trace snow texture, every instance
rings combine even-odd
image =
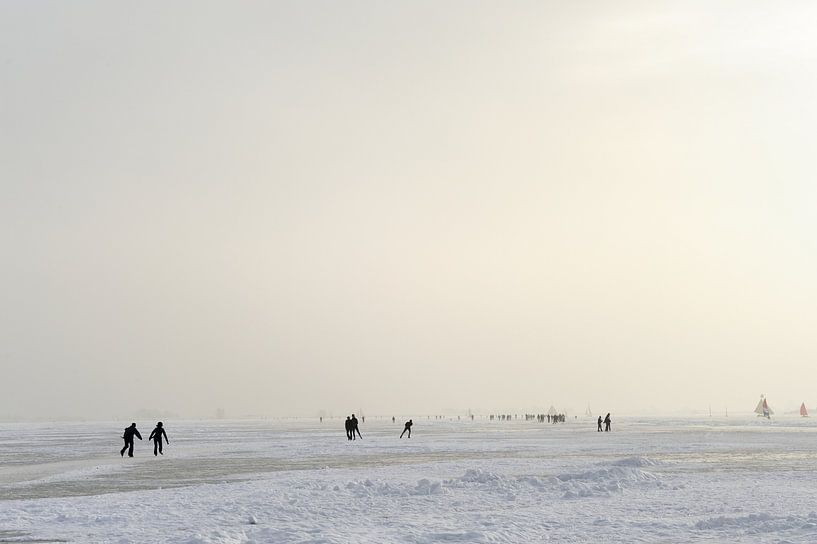
[[[171,443],[162,457],[154,457],[147,442],[137,442],[135,459],[119,457],[121,424],[0,425],[0,542],[181,543],[372,543],[669,542],[804,543],[817,541],[817,515],[814,502],[817,425],[791,418],[761,423],[751,419],[662,421],[645,419],[615,420],[613,433],[595,433],[595,421],[580,419],[559,426],[530,422],[444,421],[416,418],[411,440],[397,438],[403,424],[369,418],[361,427],[364,440],[346,441],[340,421],[166,422]]]

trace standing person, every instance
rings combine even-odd
[[[136,423],[132,423],[130,427],[127,427],[124,431],[123,438],[125,443],[124,447],[120,451],[121,456],[124,457],[125,450],[128,450],[128,456],[133,458],[134,439],[134,435],[142,441],[142,437],[136,427]]]
[[[602,422],[602,418],[599,414],[597,422],[597,432],[602,432],[602,426],[603,420]]]
[[[395,423],[395,418],[393,415],[392,420],[392,422]]]
[[[362,435],[360,433],[358,425],[358,421],[355,415],[353,414],[352,413],[351,420],[352,436],[353,440],[356,439],[355,434],[362,439]]]
[[[609,432],[611,429],[611,422],[610,413],[608,413],[605,418],[604,421],[605,428],[605,432]]]
[[[349,416],[347,416],[347,418],[345,422],[345,425],[347,440],[352,440],[352,425],[351,420]]]
[[[403,432],[401,433],[400,438],[402,438],[404,433],[408,432],[408,438],[412,437],[411,436],[411,428],[413,424],[412,420],[410,419],[409,421],[405,422],[405,424]]]
[[[169,445],[169,441],[167,437],[166,433],[163,427],[162,421],[158,422],[156,427],[151,433],[148,440],[154,440],[154,456],[157,456],[157,452],[163,455],[162,446],[162,437],[164,437],[164,441]]]

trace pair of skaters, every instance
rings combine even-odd
[[[356,436],[362,439],[362,435],[360,433],[358,425],[358,421],[354,413],[349,417],[348,415],[345,424],[346,434],[348,440],[355,440]]]
[[[142,437],[136,427],[136,423],[132,423],[130,427],[127,427],[124,431],[123,437],[125,444],[119,453],[123,458],[127,449],[129,457],[133,457],[134,441],[134,436],[142,440]],[[163,454],[162,447],[162,436],[164,440],[169,446],[169,442],[162,422],[158,422],[156,427],[151,433],[148,440],[153,440],[154,444],[154,455]]]
[[[602,432],[602,423],[604,423],[604,431],[608,433],[611,429],[611,422],[610,413],[608,413],[603,421],[600,415],[598,418],[597,425],[597,432]]]

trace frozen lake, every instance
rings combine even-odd
[[[817,423],[790,416],[763,422],[747,415],[727,418],[661,419],[614,418],[612,433],[596,433],[594,421],[583,418],[556,425],[519,420],[505,422],[416,419],[412,439],[398,439],[403,422],[370,418],[360,427],[364,440],[346,441],[341,420],[166,421],[170,442],[163,457],[155,458],[147,440],[136,444],[135,458],[119,458],[123,423],[0,424],[0,542],[370,543],[495,542],[747,542],[817,542]],[[139,428],[146,440],[154,422],[142,421]]]

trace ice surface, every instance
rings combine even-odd
[[[369,418],[361,427],[364,440],[346,441],[340,421],[166,422],[171,443],[157,459],[147,441],[137,443],[135,459],[120,458],[122,423],[0,425],[0,542],[66,541],[71,542],[287,543],[610,542],[817,542],[817,515],[814,501],[817,424],[793,418],[761,422],[748,418],[694,420],[614,419],[613,433],[596,433],[594,419],[551,425],[532,422],[444,421],[416,418],[412,439],[398,439],[403,424]],[[140,422],[145,431],[155,422]]]

